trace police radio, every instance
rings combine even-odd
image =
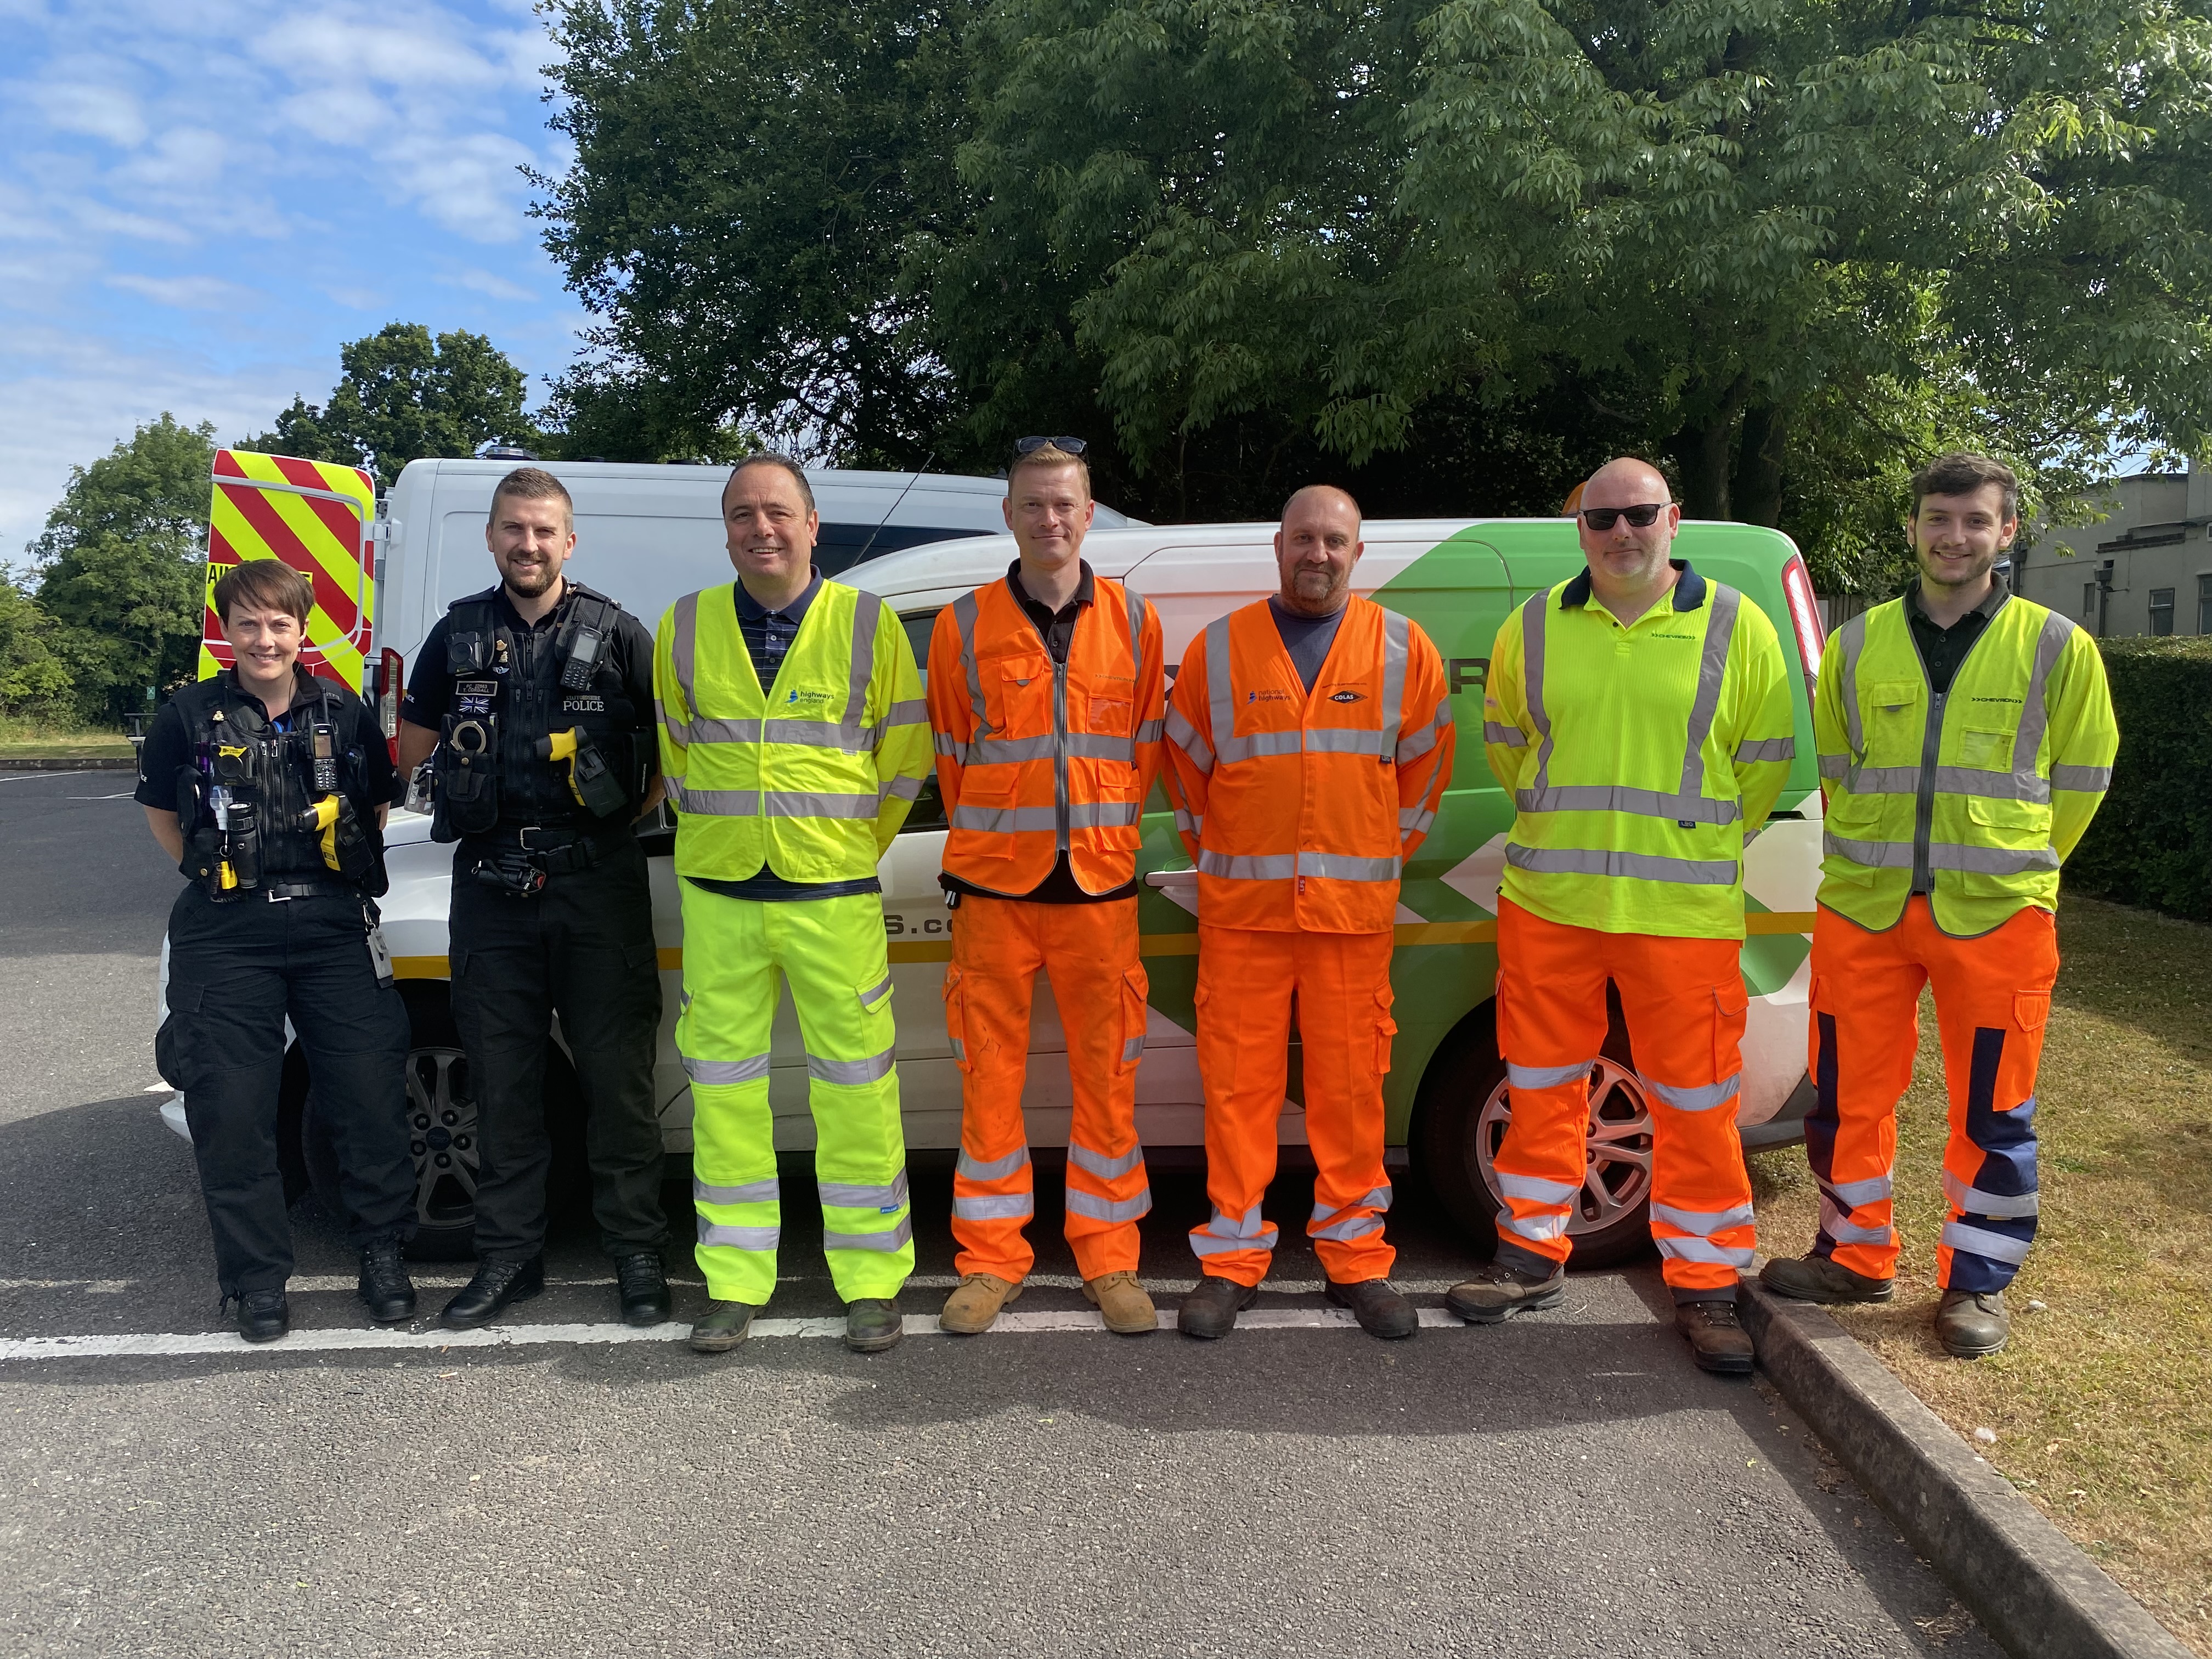
[[[315,794],[325,796],[336,793],[339,787],[334,726],[326,721],[316,721],[310,726],[310,755],[313,787]]]

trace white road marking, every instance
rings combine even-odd
[[[136,1279],[0,1279],[0,1291],[76,1290],[102,1295],[125,1293],[153,1282]],[[357,1281],[352,1274],[295,1275],[287,1284],[289,1292],[299,1294],[355,1291]],[[1192,1290],[1196,1275],[1141,1279],[1142,1287],[1156,1297],[1179,1297]],[[413,1271],[411,1280],[420,1290],[457,1289],[469,1282],[468,1273],[428,1273]],[[1431,1279],[1392,1279],[1391,1282],[1401,1293],[1443,1294],[1462,1280],[1448,1278]],[[956,1275],[916,1274],[906,1280],[906,1291],[950,1291],[961,1282]],[[1324,1281],[1267,1280],[1261,1287],[1267,1293],[1320,1295],[1325,1289]],[[1073,1274],[1031,1274],[1024,1281],[1026,1287],[1079,1291],[1085,1281]],[[607,1287],[616,1284],[613,1277],[546,1278],[547,1288]],[[780,1284],[819,1283],[823,1275],[780,1275]],[[672,1284],[697,1286],[704,1281],[680,1271],[669,1275]]]
[[[92,801],[105,801],[132,799],[136,790],[111,794],[90,796],[72,795],[64,798],[72,800]]]
[[[643,1328],[613,1323],[506,1326],[465,1331],[364,1328],[296,1330],[270,1345],[248,1345],[229,1333],[149,1334],[0,1339],[0,1361],[374,1351],[444,1352],[450,1349],[682,1342],[690,1334],[689,1324],[673,1322]],[[1249,1330],[1338,1329],[1353,1326],[1351,1313],[1341,1310],[1249,1310],[1238,1316],[1238,1328]],[[1085,1310],[1002,1315],[994,1331],[1015,1334],[1069,1332],[1103,1333],[1099,1315]],[[757,1319],[750,1334],[757,1339],[843,1337],[843,1317]],[[909,1337],[944,1336],[934,1315],[907,1315],[903,1328]],[[1461,1328],[1462,1322],[1442,1310],[1421,1310],[1420,1323],[1428,1328]],[[1174,1329],[1174,1312],[1160,1313],[1160,1329]]]
[[[0,782],[33,781],[66,775],[74,775],[74,772],[40,772],[21,773],[9,771],[0,773]]]

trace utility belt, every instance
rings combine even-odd
[[[471,860],[470,872],[477,883],[514,897],[530,897],[540,893],[551,877],[577,874],[608,861],[631,833],[628,823],[611,829],[603,826],[590,829],[540,826],[502,827],[489,833],[467,837],[462,846]]]

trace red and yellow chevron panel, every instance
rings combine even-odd
[[[198,677],[207,678],[234,663],[213,605],[214,586],[228,568],[246,559],[276,557],[309,578],[316,598],[300,663],[310,671],[361,691],[371,649],[374,601],[374,484],[370,474],[355,466],[223,449],[215,456],[204,619]]]

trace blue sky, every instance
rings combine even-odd
[[[544,125],[542,67],[554,54],[527,3],[392,0],[374,5],[320,0],[92,0],[69,5],[0,0],[0,560],[17,565],[76,465],[91,460],[164,409],[186,422],[213,421],[224,441],[264,428],[296,392],[320,403],[337,379],[337,347],[396,319],[486,333],[532,376],[531,401],[568,361],[585,319],[540,249],[520,165],[560,170],[568,152]]]

